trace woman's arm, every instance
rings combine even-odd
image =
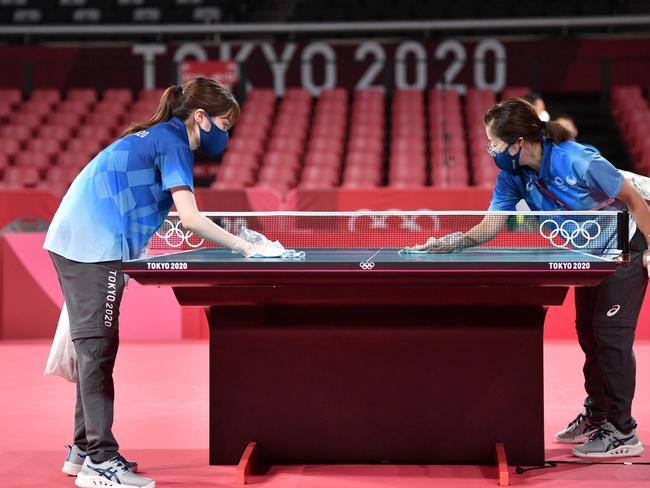
[[[431,238],[424,244],[415,246],[409,249],[415,251],[426,251],[434,253],[442,253],[458,251],[470,247],[474,247],[489,241],[495,237],[503,227],[507,220],[508,215],[495,215],[487,214],[481,222],[466,232],[456,232],[440,238]]]
[[[617,198],[622,201],[627,205],[630,212],[644,236],[646,240],[646,244],[650,247],[650,210],[644,199],[632,185],[624,178],[623,183]],[[650,257],[650,249],[645,251],[644,256],[643,263],[647,268]]]
[[[178,187],[171,189],[173,200],[180,217],[181,222],[184,228],[198,236],[212,242],[236,251],[246,256],[254,255],[254,246],[222,228],[200,213],[197,207],[194,193],[187,187]]]

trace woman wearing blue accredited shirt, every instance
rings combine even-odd
[[[125,460],[118,452],[119,446],[112,433],[114,390],[112,374],[119,342],[118,327],[119,308],[124,285],[120,262],[138,257],[148,240],[163,222],[174,204],[186,229],[205,239],[249,256],[257,252],[255,247],[226,231],[199,213],[193,191],[193,150],[197,149],[215,156],[226,148],[229,129],[239,120],[240,108],[232,93],[217,81],[198,77],[181,86],[170,87],[164,93],[156,111],[148,121],[134,124],[117,140],[100,152],[77,177],[64,197],[47,233],[44,248],[49,251],[58,274],[70,320],[70,330],[77,357],[78,374],[74,440],[62,469],[66,474],[77,475],[75,483],[81,487],[155,487],[154,481],[135,474],[137,464]]]
[[[644,448],[636,434],[636,423],[631,414],[636,372],[633,344],[636,325],[648,282],[647,266],[650,255],[650,211],[644,199],[613,165],[592,149],[571,141],[569,132],[556,122],[542,122],[529,102],[514,97],[496,105],[485,114],[484,120],[489,152],[500,169],[490,205],[489,211],[515,211],[517,202],[524,200],[531,210],[557,212],[572,210],[628,210],[633,218],[630,244],[631,260],[597,286],[576,288],[576,324],[579,342],[585,354],[584,375],[587,395],[582,412],[555,436],[558,442],[581,444],[572,450],[574,455],[582,457],[616,457],[640,455]],[[451,252],[485,243],[494,237],[506,223],[507,216],[493,214],[485,217],[481,223],[464,233],[456,233],[439,239],[431,238],[425,244],[411,248],[416,251]]]

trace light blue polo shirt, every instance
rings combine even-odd
[[[535,179],[559,200],[570,209],[576,211],[603,210],[622,211],[627,210],[626,204],[617,198],[624,180],[623,175],[595,149],[570,141],[557,144],[545,139],[543,143],[543,154],[539,174],[524,165],[514,174],[503,171],[499,173],[489,208],[490,211],[514,211],[518,202],[523,199],[531,210],[538,211],[560,212],[567,210],[555,201],[535,184]],[[606,220],[598,219],[601,223],[600,238],[593,243],[595,250],[616,247],[616,224],[612,219]],[[630,237],[634,234],[636,227],[634,221],[630,218]],[[554,220],[561,224],[564,219],[557,216]]]
[[[171,209],[173,201],[170,189],[187,185],[193,192],[193,158],[185,126],[180,119],[174,118],[150,128],[117,140],[98,154],[75,179],[62,201],[49,228],[44,244],[44,248],[71,260],[82,262],[95,262],[132,259],[138,256],[150,238],[161,225]]]
[[[591,210],[611,199],[614,201],[599,209],[606,210],[627,210],[625,203],[616,199],[623,183],[623,175],[598,152],[575,142],[569,141],[557,144],[545,139],[543,146],[543,154],[539,174],[524,165],[516,175],[503,171],[498,175],[489,210],[514,211],[517,203],[521,199],[525,200],[531,210],[546,211],[561,211],[566,210],[537,187],[533,180],[537,180],[550,192],[572,210]]]

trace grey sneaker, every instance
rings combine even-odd
[[[74,445],[64,445],[68,450],[68,454],[61,469],[62,472],[71,476],[77,476],[82,467],[84,461],[86,457],[86,453],[77,446],[73,444]],[[129,464],[131,471],[136,472],[138,471],[138,463],[129,460]]]
[[[565,429],[555,434],[555,438],[557,442],[582,444],[588,441],[590,435],[598,429],[598,424],[593,424],[584,413],[580,413]]]
[[[82,488],[108,488],[112,487],[121,488],[155,488],[155,481],[141,476],[134,473],[130,470],[128,462],[119,454],[107,461],[102,463],[93,463],[89,455],[85,459],[83,465],[75,481],[75,485]]]
[[[591,434],[587,443],[572,449],[573,455],[580,457],[598,458],[609,457],[619,457],[640,456],[644,449],[634,430],[628,434],[624,434],[616,429],[611,423],[606,422],[598,427],[597,431]]]

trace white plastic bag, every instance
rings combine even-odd
[[[71,337],[69,319],[65,302],[62,307],[57,327],[45,369],[44,375],[53,375],[60,376],[69,381],[73,382],[77,382],[76,354]]]

